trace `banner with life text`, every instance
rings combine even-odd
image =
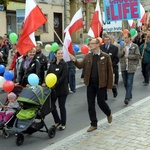
[[[140,0],[103,0],[105,16],[106,22],[108,22],[120,20],[130,20],[139,19],[140,17]]]

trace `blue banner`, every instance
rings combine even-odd
[[[140,0],[103,0],[105,16],[106,22],[108,22],[120,20],[130,20],[139,19],[140,17]]]

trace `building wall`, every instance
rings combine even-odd
[[[4,11],[0,11],[0,36],[3,36],[6,32],[6,12]]]

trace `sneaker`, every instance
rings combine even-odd
[[[90,126],[87,131],[87,132],[91,132],[97,129],[97,126]]]
[[[143,85],[147,86],[150,84],[145,82],[145,84]]]
[[[112,121],[112,115],[108,116],[107,117],[108,123],[111,123]]]

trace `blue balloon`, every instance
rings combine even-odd
[[[13,71],[5,71],[3,76],[5,76],[3,77],[7,80],[13,80],[14,76],[15,75],[11,72]]]
[[[80,49],[78,45],[73,45],[73,48],[75,52],[78,52]]]
[[[121,47],[124,43],[124,41],[120,41],[119,45],[120,43]]]
[[[4,65],[0,65],[0,73],[3,73],[5,70],[5,66]]]
[[[31,86],[35,86],[39,84],[39,77],[35,74],[33,73],[29,75],[28,78],[28,82]]]

